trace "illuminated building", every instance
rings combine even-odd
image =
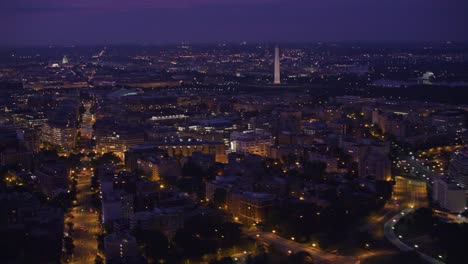
[[[124,192],[118,191],[114,191],[110,192],[103,192],[102,195],[103,196],[101,201],[102,205],[102,219],[104,223],[109,223],[116,220],[123,219],[127,220],[132,217],[134,211],[133,206],[133,196]]]
[[[466,129],[467,122],[466,121],[466,112],[461,109],[450,109],[436,112],[432,115],[432,124],[436,127],[438,132],[461,132]]]
[[[359,176],[364,178],[371,177],[377,180],[391,180],[391,163],[388,157],[380,152],[374,151],[370,151],[364,158],[360,160],[359,165]]]
[[[135,217],[132,221],[132,226],[137,226],[143,230],[157,230],[165,234],[168,238],[172,238],[176,233],[177,230],[183,228],[184,224],[184,216],[182,212],[178,209],[174,208],[168,208],[162,209],[156,208],[152,211],[144,211],[135,213]]]
[[[104,251],[106,259],[106,263],[131,263],[125,260],[129,258],[134,258],[139,256],[137,243],[136,238],[131,235],[127,233],[112,233],[114,234],[109,234],[104,237]]]
[[[257,133],[253,131],[246,131],[242,132],[234,131],[231,135],[231,151],[244,154],[254,154],[267,157],[268,153],[268,150],[271,145],[273,145],[273,140],[270,134],[264,133]]]
[[[308,156],[310,161],[319,161],[324,163],[327,165],[326,168],[326,172],[329,173],[334,173],[338,172],[338,162],[336,157],[334,157],[322,155],[315,153],[309,152],[309,154]]]
[[[277,135],[278,135],[282,133],[289,132],[289,134],[297,135],[301,132],[302,114],[302,112],[297,110],[291,109],[277,109],[273,112],[276,117],[276,130],[275,128]]]
[[[194,139],[188,138],[177,138],[179,139],[167,140],[155,143],[156,147],[167,150],[167,154],[171,157],[176,156],[190,157],[193,153],[198,152],[205,154],[209,154],[214,155],[217,162],[227,162],[226,147],[223,143],[219,142],[212,142],[202,141]]]
[[[466,190],[457,185],[456,183],[445,178],[441,178],[435,180],[433,188],[433,200],[439,204],[443,208],[451,212],[461,212],[465,210],[466,203],[466,199],[465,194]]]
[[[145,143],[144,142],[144,133],[141,129],[135,128],[124,128],[126,127],[112,129],[104,128],[97,127],[95,132],[96,136],[96,147],[97,153],[103,154],[109,152],[114,152],[117,156],[123,157],[124,152],[130,149],[131,147]]]
[[[56,121],[49,121],[42,126],[41,129],[40,139],[41,143],[61,148],[64,151],[68,153],[74,149],[76,141],[77,130],[72,122],[68,121],[64,122]]]
[[[217,189],[222,189],[228,192],[234,187],[238,187],[240,183],[240,177],[234,176],[216,176],[216,179],[212,181],[207,181],[205,184],[205,188],[206,198],[210,200],[214,198],[214,195]]]
[[[38,185],[41,190],[49,197],[54,197],[61,193],[66,193],[68,188],[69,178],[69,170],[64,164],[55,161],[51,162],[42,164],[36,169],[34,173],[38,180]]]
[[[451,160],[450,161],[449,170],[449,174],[455,181],[458,184],[463,188],[468,188],[468,149],[464,149],[458,152],[453,155]]]
[[[255,223],[262,222],[266,220],[274,203],[275,199],[273,195],[265,193],[244,192],[242,193],[228,193],[228,200],[227,204],[229,212],[233,214],[233,216],[238,218],[242,223],[249,224]]]
[[[172,178],[177,178],[182,176],[181,168],[178,162],[173,158],[166,158],[158,159],[154,157],[151,156],[147,157],[141,158],[137,160],[137,169],[146,175],[150,176],[151,180],[156,181],[160,180],[161,178],[165,179]]]

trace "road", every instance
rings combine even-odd
[[[417,197],[418,203],[422,206],[427,205],[426,196],[427,198],[427,193],[424,181],[412,180],[398,176],[395,179],[395,184],[393,188],[392,199],[385,204],[384,208],[375,213],[371,214],[367,219],[366,223],[358,228],[359,233],[365,231],[370,232],[377,238],[384,239],[384,231],[383,229],[384,223],[390,219],[404,208],[409,207],[415,204],[415,200]],[[415,197],[413,193],[417,193]]]
[[[317,263],[331,263],[350,264],[359,263],[358,258],[350,256],[343,256],[337,255],[322,251],[319,249],[310,245],[303,244],[299,243],[293,241],[268,232],[252,231],[247,233],[247,235],[252,238],[259,242],[269,245],[273,245],[283,252],[291,254],[296,253],[302,251],[309,253],[312,257]]]
[[[378,238],[388,237],[386,232],[388,228],[385,223],[392,220],[395,216],[401,215],[400,213],[404,208],[419,207],[427,206],[427,190],[425,181],[408,179],[398,176],[395,179],[396,183],[394,187],[394,191],[392,196],[392,200],[387,203],[385,207],[375,214],[371,215],[368,219],[367,223],[359,227],[359,231],[370,231]],[[358,256],[341,256],[322,251],[311,245],[301,244],[268,232],[252,231],[247,233],[247,235],[260,242],[270,245],[274,245],[286,253],[294,253],[300,251],[308,252],[313,258],[323,263],[358,263],[359,261],[372,256],[390,254],[394,252],[387,250],[370,250],[365,253]]]
[[[418,251],[417,251],[415,247],[410,246],[401,241],[397,236],[394,231],[395,226],[402,217],[407,214],[412,213],[415,209],[410,207],[405,209],[398,214],[396,214],[393,218],[386,222],[384,227],[385,231],[385,235],[388,240],[401,251],[402,251],[406,252],[415,250],[423,259],[429,263],[436,264],[444,264],[444,262],[438,260],[430,256],[425,254]]]
[[[428,262],[434,264],[442,264],[444,263],[432,257],[417,251],[416,246],[412,245],[412,246],[405,244],[394,232],[395,227],[399,220],[406,215],[413,212],[417,208],[428,206],[426,182],[424,181],[410,179],[406,179],[399,177],[399,183],[395,187],[398,193],[401,195],[400,200],[400,206],[401,210],[398,212],[384,224],[384,229],[385,237],[396,247],[401,251],[405,252],[414,250],[419,253],[422,258]]]
[[[420,177],[424,178],[429,179],[438,175],[437,173],[422,164],[418,159],[410,157],[405,157],[402,161],[406,162],[406,165],[402,165],[409,169],[409,175],[410,175],[414,177]]]
[[[92,194],[90,190],[91,179],[90,178],[91,174],[87,171],[81,170],[78,174],[77,196],[78,206],[74,207],[72,211],[73,219],[70,220],[74,225],[74,230],[71,234],[74,240],[75,249],[72,263],[93,263],[98,252],[97,236],[100,232],[99,220],[98,219],[99,216],[94,209],[90,207]]]
[[[94,263],[98,250],[97,236],[101,231],[99,219],[99,215],[92,206],[92,200],[91,181],[92,171],[85,165],[84,158],[82,158],[82,165],[76,172],[78,184],[77,185],[77,206],[72,209],[72,219],[66,219],[74,224],[72,235],[75,247],[72,263]],[[89,103],[84,105],[85,109],[80,130],[81,136],[81,142],[78,144],[84,148],[82,149],[86,152],[90,151],[90,144],[89,143],[93,135],[93,131],[92,127],[95,121],[93,116],[90,111],[92,105]]]

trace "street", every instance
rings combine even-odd
[[[97,212],[90,206],[92,193],[90,190],[90,185],[91,181],[90,179],[91,173],[86,171],[81,170],[78,174],[77,196],[78,206],[73,208],[72,213],[73,217],[71,221],[74,225],[74,230],[71,235],[74,238],[75,252],[71,263],[94,263],[95,258],[98,251],[97,236],[100,232],[99,220]]]
[[[312,257],[318,263],[336,263],[345,264],[358,263],[358,259],[356,257],[348,256],[343,256],[337,255],[322,251],[312,245],[308,245],[299,243],[293,241],[268,232],[253,231],[247,233],[248,236],[262,243],[269,245],[273,245],[285,253],[293,254],[302,251],[309,253]]]
[[[93,208],[92,204],[91,177],[93,173],[89,167],[88,168],[84,162],[84,158],[83,157],[81,166],[76,173],[78,183],[77,186],[77,206],[72,209],[72,219],[68,219],[65,221],[71,221],[74,225],[73,231],[71,235],[73,237],[75,248],[72,263],[94,263],[98,250],[97,236],[101,231],[98,212]],[[80,131],[81,135],[81,140],[78,144],[83,147],[86,155],[90,150],[90,141],[93,135],[93,131],[92,127],[95,121],[93,116],[90,111],[91,105],[89,102],[88,104],[84,104],[85,110],[83,117]]]

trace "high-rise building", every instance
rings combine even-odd
[[[275,53],[274,70],[274,83],[275,85],[279,85],[281,84],[280,71],[280,59],[279,48],[277,45],[275,48]]]
[[[237,192],[228,194],[227,205],[231,213],[238,219],[243,223],[248,224],[261,222],[265,221],[268,217],[273,206],[275,198],[274,195],[269,194],[265,193],[245,192]]]
[[[119,219],[123,219],[127,220],[133,216],[134,210],[133,206],[134,200],[133,195],[125,192],[119,191],[115,191],[107,193],[103,192],[101,201],[102,209],[102,220],[106,224]]]
[[[468,188],[468,148],[466,148],[461,150],[454,153],[450,161],[449,168],[449,175],[454,179],[457,184],[463,188]]]
[[[456,183],[446,178],[440,178],[435,180],[433,191],[433,200],[439,204],[443,208],[451,212],[461,212],[465,210],[466,202],[465,194],[465,190]]]
[[[129,126],[116,123],[106,123],[107,121],[102,122],[98,121],[96,124],[95,134],[96,138],[96,148],[97,152],[103,154],[107,152],[113,152],[118,156],[122,158],[124,157],[124,152],[130,149],[130,147],[136,146],[144,143],[144,133],[139,127],[133,126]]]
[[[231,144],[231,151],[244,154],[254,154],[262,156],[267,156],[269,147],[273,145],[273,139],[270,133],[266,133],[259,130],[255,131],[246,131],[242,132],[236,131],[232,132],[230,137],[231,139],[230,146]]]
[[[45,144],[61,148],[62,151],[70,153],[74,149],[76,142],[76,136],[78,131],[76,128],[76,123],[72,120],[60,119],[62,120],[50,120],[44,124],[41,128],[40,140],[42,144]]]
[[[69,61],[67,55],[64,55],[63,59],[62,60],[62,64],[64,64],[64,65],[69,63]]]
[[[107,260],[106,263],[131,263],[129,259],[135,258],[139,256],[137,242],[135,238],[131,235],[127,233],[112,233],[114,234],[109,234],[104,237],[104,249],[105,255]]]

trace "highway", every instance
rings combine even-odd
[[[250,237],[254,239],[259,242],[263,243],[267,245],[273,245],[285,253],[292,254],[302,251],[309,253],[312,257],[316,263],[331,263],[350,264],[359,263],[358,258],[351,256],[343,256],[337,255],[322,251],[319,249],[310,245],[298,243],[288,239],[284,238],[272,233],[267,232],[255,231],[245,233]]]

